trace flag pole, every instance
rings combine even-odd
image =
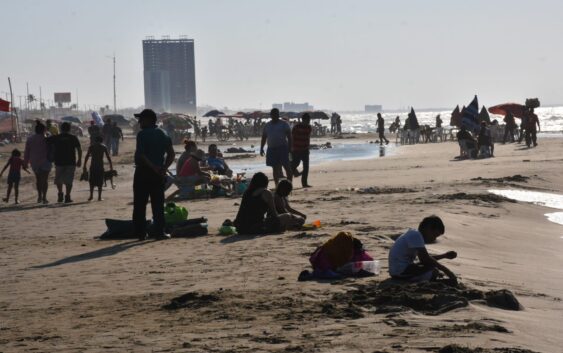
[[[11,113],[12,123],[12,127],[14,130],[16,134],[16,141],[20,141],[19,130],[19,121],[17,113],[17,109],[16,109],[14,104],[12,86],[10,77],[8,77],[8,81],[10,90],[11,102],[12,106]],[[15,113],[15,118],[14,115],[14,111]]]

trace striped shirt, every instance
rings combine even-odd
[[[302,123],[298,123],[293,127],[292,132],[292,151],[297,152],[302,151],[306,151],[309,149],[311,132],[312,132],[312,128],[310,125],[306,125]]]

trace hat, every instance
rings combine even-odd
[[[151,109],[145,109],[140,113],[138,113],[134,114],[135,117],[139,119],[148,118],[153,119],[151,120],[156,121],[157,119],[156,113]]]

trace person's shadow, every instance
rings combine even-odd
[[[142,245],[148,243],[135,240],[130,242],[116,244],[111,246],[81,254],[75,255],[68,257],[49,263],[41,265],[32,266],[31,269],[40,269],[58,266],[66,264],[96,259],[98,258],[115,255],[119,253],[134,247]]]

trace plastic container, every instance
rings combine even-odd
[[[337,271],[338,272],[345,275],[351,275],[356,273],[362,270],[372,273],[379,276],[380,270],[380,264],[378,260],[374,260],[372,261],[366,261],[350,262],[338,268]]]

